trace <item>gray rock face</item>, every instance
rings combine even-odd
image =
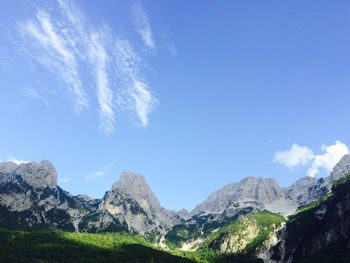
[[[146,182],[143,176],[129,172],[123,173],[118,181],[113,184],[111,191],[107,192],[103,199],[92,199],[85,195],[73,196],[57,186],[57,173],[51,162],[43,161],[39,163],[33,162],[19,165],[9,162],[0,164],[0,226],[26,229],[37,227],[54,227],[62,230],[99,232],[110,231],[124,231],[141,234],[151,239],[163,234],[174,224],[183,220],[181,215],[163,208]]]
[[[279,186],[275,180],[271,179],[249,177],[238,183],[230,184],[224,187],[218,191],[212,194],[201,204],[195,207],[191,214],[206,213],[212,213],[216,214],[224,212],[227,208],[232,207],[244,207],[248,206],[255,205],[255,201],[258,205],[261,204],[264,208],[264,205],[269,204],[284,197],[284,190]]]
[[[332,183],[341,177],[350,173],[350,155],[345,155],[334,168],[328,177],[318,179],[310,177],[303,177],[289,187],[285,188],[280,187],[275,180],[269,179],[249,177],[237,183],[227,185],[218,191],[210,195],[204,202],[197,206],[191,213],[193,215],[201,213],[205,213],[220,214],[233,208],[240,208],[250,206],[260,209],[266,209],[272,212],[279,212],[286,215],[292,214],[298,206],[306,204],[321,197],[330,192]]]
[[[307,176],[300,179],[293,184],[289,187],[286,190],[285,196],[287,200],[289,200],[292,202],[298,204],[296,205],[302,204],[308,202],[310,198],[309,193],[309,188],[315,186],[317,182],[317,179],[312,177]]]
[[[1,175],[0,182],[11,181],[12,177],[17,175],[23,178],[28,184],[34,188],[39,189],[43,189],[47,187],[52,188],[56,188],[57,184],[57,173],[53,165],[49,161],[45,160],[39,163],[33,162],[20,164],[18,165],[14,163],[10,162],[2,163],[0,165],[0,171]]]
[[[149,187],[142,175],[137,174],[129,172],[124,172],[121,176],[119,180],[112,185],[112,192],[116,192],[124,194],[130,198],[134,200],[139,203],[143,210],[150,214],[159,212],[161,208],[159,201]]]
[[[98,228],[100,232],[109,229],[122,229],[132,233],[139,233],[151,239],[164,234],[174,223],[179,221],[175,214],[161,207],[160,203],[151,190],[145,180],[143,176],[134,173],[124,172],[118,181],[113,184],[111,191],[107,192],[102,200],[96,213],[94,211],[94,220],[89,219],[90,215],[86,216],[83,220],[84,227],[89,231],[94,231]]]
[[[184,210],[177,212],[168,210],[162,207],[146,182],[143,176],[128,172],[123,173],[120,178],[105,195],[102,199],[92,199],[83,195],[73,196],[57,186],[57,172],[51,163],[47,161],[37,163],[33,162],[19,165],[9,162],[0,164],[0,226],[27,229],[35,227],[52,227],[72,231],[102,232],[107,231],[124,231],[141,234],[151,240],[155,240],[160,236],[164,236],[170,229],[189,229],[208,234],[231,221],[250,213],[266,209],[272,212],[279,212],[287,215],[293,213],[297,207],[321,197],[329,192],[334,181],[350,172],[350,155],[346,155],[334,168],[329,177],[317,179],[306,177],[299,180],[288,188],[281,188],[274,179],[269,179],[249,177],[238,183],[230,184],[209,196],[203,203],[199,205],[190,213]],[[323,216],[320,212],[318,216]]]
[[[335,166],[329,177],[330,181],[332,181],[332,182],[348,174],[350,174],[350,154],[346,154],[348,155],[344,155],[344,156]]]
[[[55,169],[51,163],[43,160],[40,164],[34,162],[16,165],[10,162],[0,164],[0,225],[6,227],[23,229],[36,228],[50,228],[52,227],[72,231],[77,230],[77,223],[82,215],[86,214],[89,210],[85,203],[66,192],[57,186],[57,174]]]
[[[349,258],[348,254],[350,247],[350,181],[348,181],[336,186],[332,189],[333,195],[327,199],[322,201],[317,206],[293,216],[293,220],[288,221],[282,233],[277,233],[277,241],[268,248],[266,255],[266,262],[316,262],[320,261],[327,262],[338,262],[342,261],[347,262]]]

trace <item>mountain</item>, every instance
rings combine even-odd
[[[143,176],[134,173],[126,172],[121,175],[119,180],[113,184],[111,191],[108,191],[100,202],[98,209],[84,216],[79,226],[82,230],[91,232],[124,231],[134,234],[138,233],[145,236],[150,240],[154,241],[163,234],[175,223],[180,222],[180,218],[176,217],[175,213],[162,208],[158,200],[147,184]]]
[[[349,262],[350,256],[350,176],[339,178],[333,185],[332,190],[330,194],[301,208],[297,213],[289,218],[284,228],[276,232],[272,238],[273,242],[263,250],[260,251],[260,257],[270,262]],[[335,168],[334,171],[339,171]]]
[[[178,224],[173,226],[171,230],[165,236],[168,246],[177,247],[188,250],[195,250],[211,235],[217,230],[230,224],[238,219],[251,213],[257,212],[265,210],[286,216],[291,215],[296,211],[298,207],[305,205],[313,201],[317,200],[330,193],[333,182],[350,172],[350,155],[345,155],[334,168],[329,177],[316,179],[311,177],[303,177],[288,187],[284,188],[280,187],[274,179],[247,177],[240,182],[227,185],[212,194],[203,202],[195,207],[191,213],[191,217]]]
[[[47,228],[55,228],[68,231],[93,232],[123,231],[133,234],[141,234],[153,241],[158,237],[165,234],[172,225],[181,222],[183,211],[179,214],[161,207],[159,202],[142,176],[137,174],[127,172],[122,174],[119,180],[113,184],[111,191],[107,191],[103,199],[92,199],[85,195],[73,196],[57,186],[57,173],[53,165],[45,160],[39,163],[34,162],[19,164],[8,162],[0,164],[0,223],[1,227],[20,229]]]
[[[227,185],[212,194],[202,203],[197,206],[190,213],[185,210],[177,211],[172,211],[162,207],[142,175],[129,172],[124,172],[102,199],[92,199],[85,195],[74,196],[63,190],[57,184],[57,173],[53,165],[48,161],[24,163],[18,165],[10,162],[0,163],[0,226],[4,228],[20,229],[24,230],[50,228],[79,232],[126,232],[132,234],[140,234],[155,243],[172,248],[180,248],[184,250],[195,250],[203,247],[210,238],[217,233],[221,232],[242,218],[260,212],[267,211],[288,216],[294,214],[296,210],[329,195],[333,184],[350,172],[350,155],[346,155],[339,162],[328,177],[318,179],[307,177],[301,178],[289,187],[282,187],[273,179],[249,177],[240,182]],[[230,240],[230,235],[226,233],[216,244]]]
[[[332,183],[350,172],[350,155],[345,155],[336,165],[331,173],[328,177],[317,179],[309,176],[301,178],[290,186],[285,188],[280,187],[274,179],[270,179],[250,177],[245,178],[240,182],[227,185],[212,194],[202,203],[196,206],[191,213],[193,215],[203,213],[218,214],[227,213],[238,208],[252,206],[269,210],[269,211],[281,213],[287,215],[294,213],[298,206],[306,204],[321,197],[330,192]]]
[[[3,227],[21,229],[44,228],[52,227],[70,231],[77,231],[80,218],[90,210],[89,205],[85,202],[69,194],[57,186],[57,174],[55,169],[49,161],[44,160],[40,163],[30,162],[32,163],[16,165],[10,162],[0,164],[0,225]]]

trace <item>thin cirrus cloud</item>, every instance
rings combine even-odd
[[[63,179],[59,179],[58,182],[61,183],[67,183],[71,180],[68,178],[61,178]]]
[[[347,146],[340,141],[335,141],[335,143],[329,146],[325,145],[321,146],[322,154],[316,154],[309,148],[305,146],[301,146],[297,144],[293,144],[289,150],[276,152],[274,156],[274,162],[279,163],[285,166],[290,169],[294,169],[296,167],[304,166],[308,166],[307,175],[311,177],[315,177],[322,169],[329,173],[332,169],[340,160],[344,155],[349,154],[349,150]]]
[[[135,26],[136,30],[141,37],[144,42],[144,44],[148,47],[152,49],[155,49],[155,45],[152,32],[151,25],[149,21],[148,17],[143,8],[140,2],[135,2],[132,7],[132,19]]]
[[[120,74],[122,83],[127,89],[127,93],[131,95],[131,100],[134,102],[130,105],[134,105],[138,117],[140,121],[143,126],[147,126],[149,121],[148,120],[148,115],[157,101],[151,94],[149,87],[142,73],[142,69],[143,65],[141,57],[136,53],[131,44],[128,40],[122,39],[117,39],[115,47],[116,70],[117,74]],[[127,109],[130,106],[126,105]]]
[[[107,173],[103,170],[99,170],[101,171],[97,171],[90,174],[86,176],[85,175],[85,179],[95,179],[100,177],[106,174]]]
[[[27,87],[23,87],[20,91],[23,96],[28,98],[36,100],[41,101],[46,105],[48,105],[48,101],[34,88],[29,86],[25,86]]]
[[[26,21],[18,21],[18,28],[23,38],[21,43],[26,55],[34,61],[53,73],[64,83],[68,86],[74,100],[75,108],[78,113],[93,105],[91,101],[93,96],[85,89],[84,80],[87,74],[92,77],[95,83],[95,94],[98,108],[100,123],[99,127],[104,133],[109,134],[115,130],[116,122],[116,116],[126,109],[134,113],[142,126],[147,126],[149,122],[149,115],[156,101],[151,91],[144,74],[146,68],[143,56],[138,52],[130,41],[116,32],[106,23],[99,25],[89,23],[88,18],[80,9],[71,2],[58,0],[58,11],[54,14],[48,9],[38,9],[36,16]],[[142,7],[140,2],[133,5],[131,15],[134,22],[136,32],[141,35],[144,45],[150,48],[155,49],[152,31],[148,18]]]
[[[69,45],[68,39],[65,38],[64,35],[60,34],[57,28],[53,23],[50,14],[42,10],[39,10],[35,19],[24,22],[20,22],[19,25],[20,30],[24,37],[28,37],[30,40],[34,40],[34,42],[28,41],[29,45],[27,54],[37,62],[53,72],[64,82],[70,87],[71,91],[74,95],[75,105],[78,112],[82,110],[83,107],[88,107],[88,100],[85,91],[83,90],[78,71],[76,58]]]

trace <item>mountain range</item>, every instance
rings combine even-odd
[[[239,251],[238,244],[244,248],[250,242],[236,238],[234,243],[228,231],[238,222],[252,228],[250,233],[259,233],[260,219],[266,217],[273,218],[273,227],[268,226],[269,231],[262,245],[256,250],[260,257],[278,262],[287,262],[293,255],[296,240],[284,239],[287,229],[292,229],[291,221],[282,224],[279,217],[268,214],[261,214],[255,217],[250,216],[261,213],[271,213],[279,215],[282,219],[295,217],[302,208],[324,199],[330,195],[334,184],[350,173],[350,155],[345,155],[335,167],[328,177],[321,178],[303,177],[288,187],[282,187],[273,179],[248,177],[239,182],[227,185],[212,194],[190,212],[184,210],[172,211],[162,207],[142,175],[129,172],[124,172],[102,199],[92,199],[85,195],[74,196],[60,188],[57,184],[57,171],[49,161],[45,160],[39,163],[34,162],[18,164],[6,162],[0,164],[0,228],[29,230],[38,229],[57,229],[65,231],[98,233],[107,232],[124,232],[141,235],[153,243],[165,248],[188,250],[196,250],[207,246],[225,253]],[[325,214],[327,209],[321,209],[316,211],[320,219]],[[331,239],[328,232],[324,232],[322,239]],[[348,212],[350,208],[345,206],[343,213]],[[298,251],[300,257],[307,254]],[[337,205],[329,201],[332,208]],[[309,246],[316,246],[309,240]],[[350,220],[342,218],[339,222]],[[328,242],[316,241],[320,244]],[[251,241],[255,238],[252,234]]]

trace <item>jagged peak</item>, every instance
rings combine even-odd
[[[299,179],[290,186],[289,188],[294,186],[305,185],[312,183],[316,183],[317,182],[317,178],[308,176],[305,176]]]
[[[136,173],[130,172],[123,172],[120,177],[118,181],[115,182],[112,186],[112,190],[123,190],[128,189],[132,187],[136,187],[140,188],[140,187],[149,189],[149,187],[145,179],[142,175]]]
[[[131,172],[123,172],[120,177],[118,181],[115,182],[112,186],[112,191],[114,191],[125,194],[136,201],[141,204],[148,203],[149,207],[153,209],[160,209],[160,204],[154,193],[152,191],[143,176],[139,174]]]
[[[330,179],[330,181],[334,181],[350,173],[350,154],[345,154],[340,160],[334,167],[329,177]]]
[[[51,162],[47,160],[43,160],[39,163],[33,161],[28,163],[23,163],[17,164],[13,162],[6,162],[0,163],[0,173],[7,174],[13,174],[20,175],[27,183],[35,188],[43,188],[47,187],[54,188],[57,186],[57,173],[55,168]]]
[[[277,184],[277,181],[276,180],[272,178],[268,178],[258,177],[249,176],[245,178],[240,181],[241,185],[243,183],[261,183],[261,182]]]

